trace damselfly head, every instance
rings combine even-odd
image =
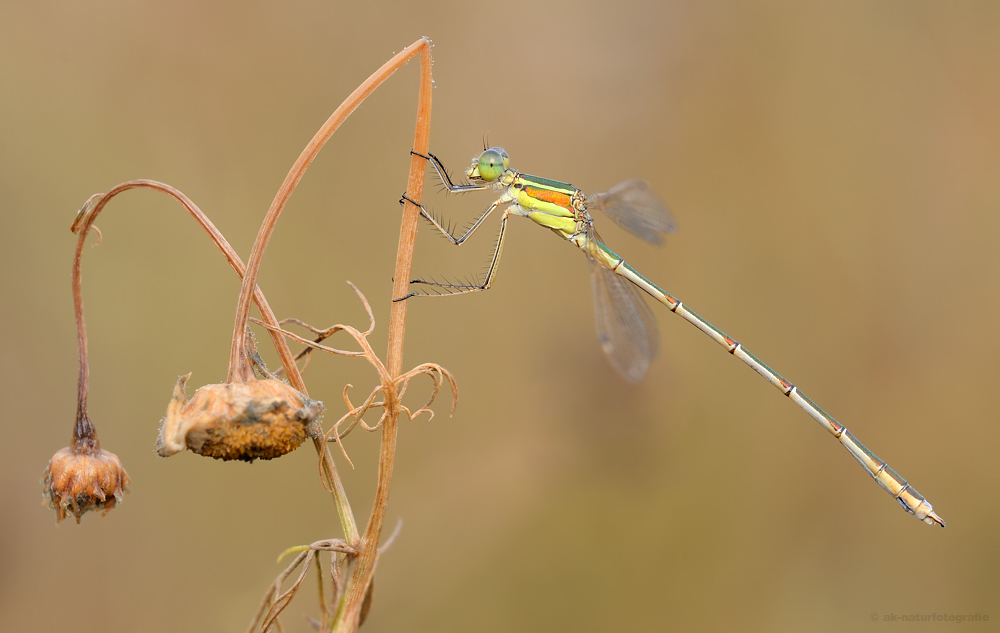
[[[509,166],[509,156],[506,151],[499,147],[494,147],[485,150],[478,158],[474,158],[471,166],[466,175],[472,182],[492,182],[497,180],[506,170]]]

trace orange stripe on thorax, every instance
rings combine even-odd
[[[550,203],[568,209],[572,210],[571,198],[567,194],[547,189],[544,189],[528,185],[524,187],[524,192],[531,197],[537,200]]]

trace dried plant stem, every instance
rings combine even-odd
[[[73,232],[79,235],[76,257],[74,261],[74,303],[80,314],[78,318],[78,336],[83,331],[82,322],[82,301],[79,296],[79,264],[82,253],[82,245],[90,228],[106,204],[117,195],[125,191],[136,188],[144,188],[159,191],[172,197],[182,204],[205,231],[223,254],[241,279],[244,275],[245,266],[240,258],[222,234],[198,206],[184,194],[172,186],[153,180],[139,179],[121,183],[105,193],[94,195],[78,216],[72,227]],[[277,334],[271,332],[271,338],[290,382],[292,386],[305,395],[309,394],[285,339]],[[253,299],[266,323],[277,325],[277,319],[259,288],[254,287]],[[86,338],[81,341],[81,357],[86,358]]]
[[[334,631],[340,633],[356,631],[367,588],[371,581],[377,559],[378,542],[384,521],[394,463],[400,407],[397,394],[390,390],[385,395],[386,414],[382,431],[376,495],[352,574],[345,606]],[[430,42],[423,38],[407,48],[411,55],[420,52],[421,72],[418,107],[413,150],[423,154],[428,153],[432,94]],[[392,298],[404,297],[408,292],[419,212],[416,206],[408,201],[404,207],[396,260]],[[392,380],[401,375],[407,305],[407,301],[394,301],[391,305],[390,314],[387,368]],[[412,155],[407,186],[408,195],[417,201],[421,199],[424,181],[424,160]]]
[[[122,192],[136,188],[145,188],[165,193],[180,202],[210,237],[239,276],[244,277],[245,265],[223,235],[198,206],[184,194],[172,186],[157,181],[141,179],[119,184],[105,193],[93,196],[81,210],[71,228],[78,236],[72,276],[73,295],[77,327],[80,367],[77,420],[73,436],[92,437],[96,447],[96,436],[86,410],[89,371],[86,330],[83,313],[81,287],[81,259],[86,236],[98,216],[109,201]],[[346,495],[327,446],[321,437],[313,438],[314,446],[321,457],[321,465],[326,479],[329,483],[346,534],[354,521]],[[276,332],[268,330],[290,384],[304,395],[309,395],[306,386],[285,338]],[[260,289],[255,284],[252,296],[266,324],[278,327],[278,321]]]
[[[319,455],[324,482],[333,495],[346,540],[318,541],[297,557],[268,593],[251,627],[282,629],[277,617],[297,593],[312,562],[316,560],[322,615],[321,628],[343,633],[356,631],[370,606],[374,575],[394,464],[399,416],[403,412],[410,418],[427,411],[446,379],[453,391],[453,410],[457,391],[452,376],[440,366],[428,362],[402,374],[402,360],[407,304],[404,300],[391,302],[387,363],[383,366],[367,342],[367,334],[342,326],[334,326],[349,331],[362,345],[362,352],[379,371],[380,385],[357,411],[358,421],[372,405],[384,408],[380,422],[366,430],[382,430],[376,495],[364,535],[360,535],[328,446],[329,437],[320,432],[310,434]],[[356,108],[398,69],[419,54],[421,65],[419,97],[413,150],[424,155],[428,153],[432,87],[430,41],[423,37],[393,57],[356,89],[326,121],[294,163],[271,204],[256,237],[246,266],[206,215],[179,190],[154,180],[136,180],[122,183],[107,192],[91,196],[70,227],[78,235],[72,277],[80,365],[77,420],[74,429],[74,444],[95,450],[99,448],[96,433],[87,414],[89,368],[81,286],[81,260],[86,239],[98,215],[113,197],[132,188],[146,188],[166,193],[180,202],[202,226],[242,279],[231,344],[226,383],[254,381],[254,352],[248,353],[247,336],[251,300],[256,303],[291,385],[305,396],[307,389],[275,316],[256,283],[264,252],[278,219],[295,188],[322,147]],[[405,297],[409,287],[419,208],[408,200],[404,207],[396,263],[392,298]],[[435,382],[429,402],[414,413],[400,402],[411,377],[427,373]],[[410,197],[419,201],[423,194],[424,160],[415,154],[411,159],[407,188]],[[325,602],[319,551],[330,551],[333,620]],[[301,564],[302,571],[287,591],[281,593],[282,582]],[[382,402],[374,402],[380,389],[384,395]],[[339,441],[338,424],[330,431]]]
[[[292,166],[270,206],[256,237],[249,257],[237,307],[231,345],[227,382],[245,381],[253,378],[252,364],[247,357],[243,340],[248,321],[251,297],[265,250],[278,219],[293,191],[320,150],[340,126],[366,98],[397,70],[419,52],[427,79],[426,99],[429,105],[430,93],[430,42],[422,38],[394,56],[357,88],[334,112],[317,132]],[[338,513],[348,542],[355,544],[359,539],[356,523],[326,444],[314,436],[314,445],[322,460],[324,469],[333,485]],[[413,171],[419,161],[411,161],[410,183],[414,182]],[[398,348],[402,349],[402,328],[400,324]],[[414,211],[412,231],[415,235],[416,216]],[[396,373],[401,366],[401,357],[396,360]],[[425,89],[422,82],[420,92],[423,103]],[[422,187],[422,165],[420,165],[420,186]],[[393,430],[391,440],[394,450],[395,434]],[[412,261],[412,243],[409,256]],[[405,322],[405,305],[402,312]],[[429,106],[427,112],[429,124]],[[390,330],[390,341],[393,335]]]
[[[227,382],[253,379],[252,365],[246,355],[243,338],[248,321],[252,289],[255,285],[264,252],[280,215],[296,186],[325,143],[329,140],[339,127],[372,92],[423,48],[430,46],[428,41],[421,39],[394,56],[357,88],[334,112],[317,132],[292,166],[271,204],[259,230],[247,262],[247,273],[243,281],[237,307],[233,333]]]
[[[96,431],[87,413],[87,401],[89,393],[89,374],[88,347],[82,300],[81,263],[84,244],[93,219],[89,220],[80,232],[74,256],[72,271],[72,293],[77,331],[79,368],[77,412],[71,445],[74,451],[87,450],[98,453],[100,446]]]

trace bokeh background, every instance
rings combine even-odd
[[[759,377],[659,305],[663,352],[642,384],[629,387],[605,363],[593,331],[587,267],[579,252],[526,222],[512,222],[498,281],[488,294],[411,303],[404,365],[435,361],[455,372],[462,392],[457,414],[403,424],[387,526],[405,520],[399,539],[381,561],[368,631],[801,631],[886,630],[885,616],[918,613],[989,614],[964,629],[992,630],[1000,619],[998,413],[1000,289],[1000,5],[990,1],[620,2],[393,3],[7,2],[0,3],[0,269],[0,384],[4,410],[0,448],[0,630],[242,631],[279,567],[274,557],[288,546],[340,535],[309,447],[274,462],[226,464],[184,453],[164,461],[152,453],[157,426],[177,375],[192,371],[192,386],[223,380],[238,279],[178,204],[150,191],[128,192],[112,202],[98,222],[105,240],[84,257],[84,289],[92,362],[91,411],[104,446],[120,455],[134,483],[124,505],[107,516],[54,526],[54,513],[41,507],[39,477],[51,453],[69,443],[77,372],[69,276],[74,237],[66,228],[87,196],[138,176],[166,181],[195,199],[245,258],[264,212],[288,168],[318,126],[352,89],[395,52],[424,34],[435,40],[432,148],[457,172],[480,150],[483,136],[507,148],[516,167],[594,191],[635,175],[646,178],[675,212],[681,231],[658,251],[603,221],[601,233],[631,263],[746,345],[838,418],[928,497],[949,524],[943,532],[908,517],[819,426]],[[345,280],[353,280],[374,303],[377,349],[384,349],[394,255],[416,105],[417,67],[412,63],[369,99],[326,147],[291,200],[264,261],[260,283],[277,313],[321,324],[366,322]],[[492,242],[486,234],[455,250],[423,226],[418,237],[416,274],[461,276],[479,271]],[[336,419],[344,383],[366,392],[375,376],[361,361],[317,356],[305,377]],[[347,443],[357,469],[340,462],[355,511],[363,522],[374,490],[377,437],[358,432]],[[428,190],[433,208],[463,222],[489,204],[489,195],[448,198]],[[288,631],[309,631],[303,613],[316,613],[313,588],[305,588],[284,619]]]

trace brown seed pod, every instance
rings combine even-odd
[[[71,512],[79,523],[82,515],[88,511],[102,509],[102,517],[123,500],[124,492],[128,490],[130,480],[117,455],[85,442],[74,442],[74,446],[61,449],[53,455],[42,477],[43,491],[43,503],[56,511],[57,525]]]
[[[324,408],[322,403],[308,398],[280,380],[272,379],[206,385],[198,389],[190,400],[186,400],[185,389],[189,374],[178,379],[159,433],[157,451],[160,456],[170,456],[186,448],[198,454],[224,460],[239,460],[272,459],[290,452],[299,446],[307,436],[307,427],[318,419]]]

